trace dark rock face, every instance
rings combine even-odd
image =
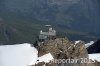
[[[89,54],[96,53],[100,53],[100,39],[98,40],[97,40],[94,44],[87,48]]]

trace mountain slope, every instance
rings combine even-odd
[[[0,11],[0,44],[15,44],[28,42],[26,43],[34,43],[35,40],[37,40],[37,36],[40,30],[45,29],[46,29],[48,28],[43,25],[48,24],[52,24],[55,28],[57,31],[57,33],[60,37],[60,35],[65,36],[67,35],[64,33],[68,32],[67,33],[72,35],[72,34],[77,36],[78,35],[88,35],[88,33],[86,32],[82,32],[74,30],[73,30],[66,28],[60,27],[56,25],[53,24],[55,23],[47,22],[47,21],[45,22],[34,19],[33,19],[30,17],[25,16],[21,15],[18,13],[17,14],[12,12],[6,11],[8,12],[2,11]],[[66,31],[61,30],[63,29]]]
[[[79,0],[70,0],[72,1],[66,0],[8,0],[0,0],[0,21],[4,23],[4,27],[0,26],[1,27],[0,30],[2,34],[1,34],[0,38],[2,38],[0,43],[9,43],[10,39],[12,41],[10,43],[30,42],[34,43],[33,42],[35,36],[38,35],[38,31],[45,28],[46,27],[43,27],[46,24],[50,24],[56,27],[54,28],[59,32],[66,36],[65,32],[66,33],[67,31],[67,36],[69,37],[70,35],[70,39],[74,40],[75,39],[79,39],[87,41],[91,40],[95,40],[99,37],[100,33],[99,29],[100,27],[99,10],[100,12],[99,5],[100,1],[98,0]],[[8,38],[8,36],[9,32],[11,36],[9,37],[14,37],[11,39],[12,38]],[[42,26],[42,29],[41,27]]]
[[[7,12],[9,13],[6,12],[2,13],[4,12],[0,13],[0,18],[1,16],[0,20],[1,18],[0,25],[0,44],[12,44],[21,43],[25,42],[34,43],[34,41],[38,32],[41,28],[42,24],[41,25],[36,23],[40,21],[34,19],[32,20],[28,18],[17,15],[13,13]]]
[[[43,1],[39,0],[28,0],[30,1],[24,0],[8,0],[10,1],[4,0],[3,2],[5,6],[5,10],[6,9],[13,12],[19,13],[21,14],[30,16],[39,20],[53,22],[54,24],[54,22],[58,25],[66,26],[67,27],[78,30],[82,31],[86,31],[94,34],[99,34],[100,32],[96,32],[98,31],[100,27],[99,26],[100,23],[98,22],[100,21],[99,16],[100,12],[99,14],[100,9],[99,8],[99,4],[100,2],[97,0],[93,1],[95,0],[70,0],[72,1],[66,0],[41,0]]]

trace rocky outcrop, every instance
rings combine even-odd
[[[81,40],[73,42],[68,40],[67,38],[57,38],[55,39],[52,40],[52,39],[41,42],[39,42],[39,46],[37,46],[39,54],[37,55],[40,57],[46,54],[51,53],[51,55],[52,55],[54,59],[52,60],[48,63],[44,62],[45,61],[41,62],[40,62],[35,65],[32,66],[100,66],[100,62],[97,62],[99,61],[89,59],[88,53],[86,48],[85,47],[85,43],[82,41]],[[48,55],[47,60],[49,57]]]
[[[40,46],[37,47],[39,52],[39,57],[45,54],[50,53],[53,55],[54,59],[75,59],[73,60],[78,59],[77,63],[58,63],[60,64],[56,63],[46,63],[46,66],[87,66],[87,64],[83,63],[80,62],[83,61],[79,59],[83,58],[87,58],[88,60],[88,53],[85,47],[85,43],[82,41],[77,42],[79,43],[75,43],[70,41],[66,38],[57,38],[54,40],[48,40],[40,43]],[[45,64],[42,62],[36,65],[37,66],[42,66]]]
[[[76,56],[77,57],[81,57],[79,58],[84,57],[88,57],[87,52],[85,48],[84,42],[80,42],[76,44],[74,44],[74,43],[69,41],[68,39],[62,38],[56,38],[58,39],[46,41],[44,42],[38,47],[39,51],[39,56],[40,56],[46,53],[50,53],[48,52],[52,53],[55,58],[61,58],[62,55],[60,56],[59,54],[63,54],[64,56],[64,54],[69,57],[71,57],[69,58]],[[43,52],[42,53],[42,51],[43,51]],[[74,55],[75,56],[73,56],[73,55]],[[63,58],[64,58],[64,57],[63,56]]]

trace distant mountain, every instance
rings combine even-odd
[[[100,53],[100,39],[98,40],[92,45],[88,47],[88,53],[91,54],[96,53]]]
[[[17,15],[19,14],[16,15],[15,13],[7,12],[0,12],[0,44],[10,44],[23,43],[27,42],[30,43],[34,43],[35,40],[39,30],[41,30],[41,26],[43,25],[43,26],[45,25],[41,24],[41,21],[35,20],[36,19],[31,19],[21,16]],[[40,24],[38,24],[39,22],[40,22]]]
[[[58,32],[61,32],[58,34],[61,34],[66,35],[65,33],[67,32],[67,36],[71,38],[69,39],[75,40],[79,39],[87,41],[92,40],[96,40],[100,35],[100,30],[99,32],[100,24],[100,11],[99,6],[100,1],[98,0],[79,0],[0,0],[0,22],[3,22],[4,24],[5,25],[1,28],[0,29],[1,33],[0,40],[0,44],[7,42],[8,44],[8,38],[5,38],[6,34],[5,30],[6,31],[11,33],[10,34],[13,35],[12,33],[14,33],[15,34],[12,39],[11,41],[9,38],[10,43],[28,42],[33,43],[33,34],[35,38],[36,34],[37,36],[39,30],[43,28],[43,29],[46,27],[43,27],[45,24],[49,24],[53,25]],[[15,29],[20,32],[16,33],[15,31],[12,30]],[[2,30],[5,31],[2,33]],[[14,38],[19,37],[16,39]],[[42,25],[42,28],[41,27]],[[7,34],[8,36],[8,33]],[[18,35],[20,36],[17,36]]]
[[[97,33],[97,32],[100,27],[99,24],[100,24],[99,20],[100,22],[100,12],[99,14],[100,9],[99,8],[99,4],[100,2],[97,0],[93,1],[95,0],[70,0],[72,1],[68,0],[28,0],[30,1],[24,0],[5,0],[3,1],[5,8],[6,9],[13,12],[19,13],[21,14],[30,16],[39,20],[54,22],[55,22],[59,25],[60,25],[64,26],[63,25],[70,28],[78,30],[85,31],[89,32],[98,34],[98,33],[100,33],[100,32],[99,32]]]

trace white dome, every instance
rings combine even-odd
[[[41,35],[43,31],[41,29],[40,33]]]
[[[49,31],[52,31],[52,28],[49,28]]]

